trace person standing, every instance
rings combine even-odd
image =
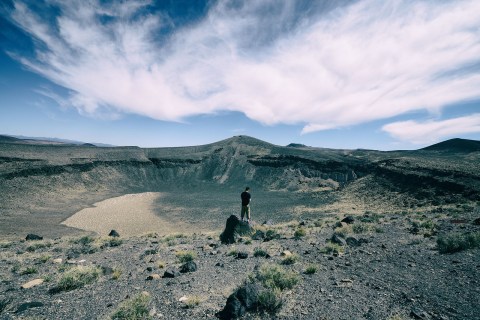
[[[244,221],[244,217],[246,216],[248,222],[250,222],[251,217],[250,212],[250,203],[251,199],[250,188],[248,187],[246,187],[245,191],[241,193],[242,206],[241,213],[241,221]]]

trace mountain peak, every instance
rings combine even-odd
[[[480,141],[457,138],[453,138],[421,149],[421,150],[434,151],[439,151],[467,153],[473,152],[480,151]]]

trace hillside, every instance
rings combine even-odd
[[[77,231],[58,224],[70,215],[101,200],[129,193],[152,192],[165,192],[169,208],[178,208],[179,217],[196,221],[204,221],[212,231],[220,228],[223,219],[212,218],[212,213],[223,214],[236,213],[238,193],[247,185],[253,188],[257,216],[263,218],[275,217],[284,222],[294,218],[310,217],[322,212],[361,213],[368,211],[428,211],[436,208],[475,203],[480,199],[480,153],[439,152],[426,150],[385,152],[361,150],[343,150],[283,147],[245,136],[238,136],[207,145],[175,148],[99,147],[67,145],[43,145],[0,143],[0,210],[5,213],[0,217],[0,233],[6,237],[40,230],[53,237]],[[166,211],[157,214],[169,216]]]

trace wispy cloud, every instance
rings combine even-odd
[[[20,27],[37,40],[35,60],[17,56],[20,61],[34,71],[71,91],[70,104],[82,112],[92,114],[108,111],[139,114],[161,120],[178,121],[189,116],[227,110],[244,112],[251,119],[270,125],[281,123],[304,125],[303,133],[357,124],[379,119],[384,119],[415,110],[435,112],[452,103],[480,97],[480,74],[474,66],[480,64],[480,2],[475,0],[430,1],[399,1],[364,0],[335,8],[318,6],[313,12],[296,8],[293,2],[276,0],[235,2],[221,1],[211,8],[203,20],[184,28],[178,28],[168,37],[158,37],[159,33],[167,19],[161,15],[138,13],[150,3],[143,1],[132,1],[106,5],[94,0],[86,1],[49,1],[62,9],[55,21],[45,21],[20,1],[16,2],[12,17]],[[396,131],[398,123],[385,126],[385,130],[397,137],[406,137]]]
[[[384,126],[382,129],[397,139],[417,144],[424,144],[436,142],[445,138],[449,138],[464,134],[473,133],[480,133],[480,113],[446,120],[436,121],[434,120],[422,122],[412,121],[405,121],[392,123]]]

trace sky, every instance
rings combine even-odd
[[[0,6],[0,134],[62,138],[87,142],[154,147],[200,145],[239,135],[248,135],[279,145],[298,143],[316,147],[379,150],[416,149],[454,137],[480,140],[480,0],[316,0],[194,0],[136,0],[124,1],[102,0],[2,0]]]

